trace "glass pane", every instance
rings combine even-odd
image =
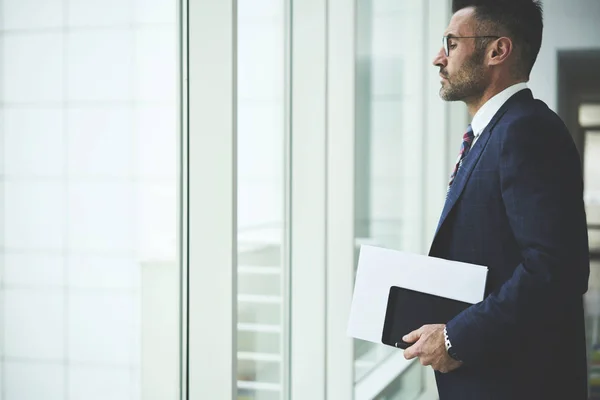
[[[286,353],[284,345],[286,327],[284,323],[285,297],[284,285],[285,271],[284,255],[285,197],[285,135],[284,116],[285,20],[283,1],[259,2],[240,0],[238,6],[238,219],[238,400],[279,400],[284,398]]]
[[[579,109],[579,122],[582,127],[596,127],[600,126],[600,104],[582,104]]]
[[[421,365],[417,363],[414,363],[402,374],[385,389],[375,400],[411,400],[415,399],[420,395],[422,387],[422,374]]]
[[[584,162],[584,193],[586,208],[588,224],[600,225],[600,164],[597,159],[600,159],[600,131],[588,131],[585,133]]]
[[[238,400],[277,400],[281,398],[278,390],[273,390],[265,389],[261,390],[238,388]]]
[[[280,323],[281,308],[281,304],[261,302],[248,297],[243,297],[238,300],[238,314],[239,312],[238,322],[248,324],[255,324],[262,323],[270,325],[276,325]],[[276,302],[278,299],[274,299]]]
[[[586,131],[585,135],[584,160],[584,191],[587,219],[590,229],[588,230],[591,259],[590,268],[589,289],[585,296],[586,309],[586,331],[588,354],[590,399],[600,399],[600,261],[597,257],[600,253],[600,166],[598,162],[600,155],[600,131]]]
[[[178,198],[180,132],[178,128],[178,25],[176,0],[105,2],[100,1],[36,2],[5,0],[0,3],[3,26],[0,35],[0,128],[2,150],[0,189],[2,228],[0,236],[0,399],[5,400],[42,399],[179,399],[180,358],[180,284]]]
[[[588,383],[592,400],[600,397],[600,263],[597,261],[591,261],[590,287],[588,291],[585,295],[586,331],[587,356],[589,376],[588,377]]]
[[[279,363],[280,361],[276,356],[271,359],[266,357],[262,360],[246,359],[240,356],[238,363],[238,367],[240,371],[245,371],[246,376],[240,376],[245,381],[256,381],[266,383],[278,384],[281,380]]]
[[[281,333],[279,330],[279,324],[246,324],[238,323],[238,360],[241,356],[241,353],[250,353],[257,358],[273,356],[277,356],[281,359],[281,342],[280,344]],[[245,375],[241,371],[238,375]],[[269,333],[268,329],[274,330]]]
[[[422,21],[426,20],[426,8],[421,2],[358,0],[357,19],[356,108],[356,173],[355,212],[356,256],[361,245],[366,244],[412,252],[422,252],[423,240],[423,228],[422,187],[424,179],[418,148],[420,148],[418,130],[423,118],[421,77],[429,66],[424,64],[426,43],[423,38],[404,39],[406,32],[422,31]],[[355,340],[355,377],[358,382],[397,350],[387,346]]]

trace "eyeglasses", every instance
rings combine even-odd
[[[448,57],[450,53],[450,49],[448,43],[448,39],[452,39],[471,38],[494,38],[499,40],[500,36],[449,36],[443,36],[443,45],[445,52],[446,57]]]

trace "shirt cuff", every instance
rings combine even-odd
[[[444,339],[446,350],[450,357],[455,360],[457,361],[461,361],[462,362],[459,357],[456,353],[454,348],[452,348],[452,345],[448,335],[447,329],[445,326],[444,331]]]
[[[448,337],[447,330],[446,326],[443,331],[444,335],[445,346],[447,353],[449,349],[451,347],[451,343]]]

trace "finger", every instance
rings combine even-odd
[[[404,352],[404,356],[406,360],[410,360],[415,358],[416,356],[417,358],[417,352],[415,346],[409,346]]]
[[[420,328],[405,335],[402,339],[403,341],[409,343],[413,343],[417,341],[420,338],[423,327]]]

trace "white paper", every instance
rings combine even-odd
[[[371,246],[363,245],[360,250],[358,266],[352,303],[348,325],[347,334],[352,337],[381,344],[381,339],[390,287],[397,286],[474,304],[483,300],[488,268],[483,266],[441,259]]]

